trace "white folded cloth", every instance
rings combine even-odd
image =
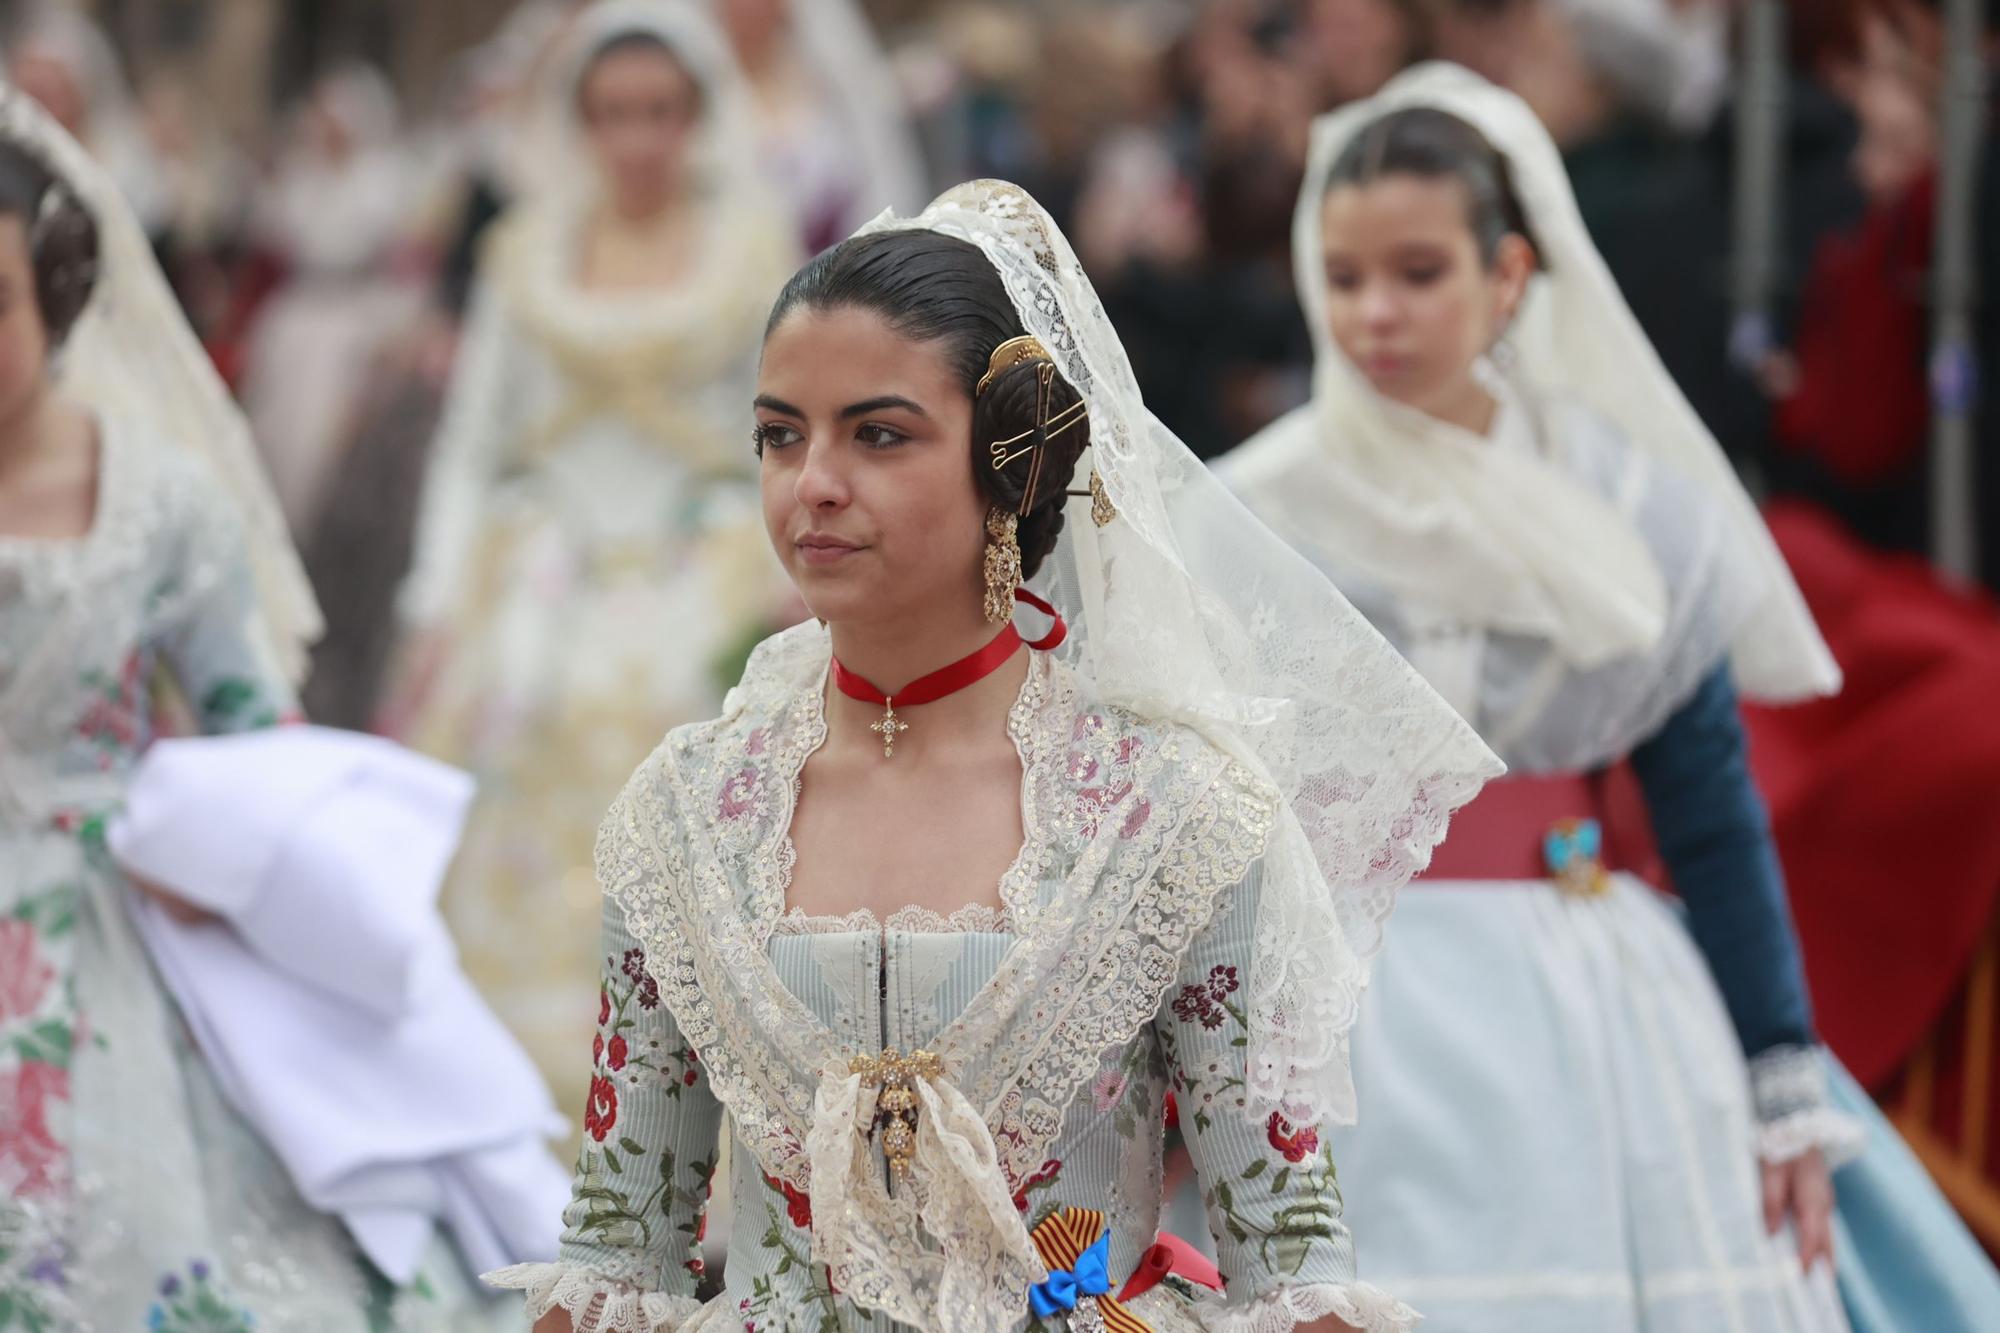
[[[461,973],[435,902],[473,791],[469,777],[379,738],[314,727],[287,727],[234,736],[156,742],[133,776],[125,811],[108,830],[108,844],[126,870],[216,914],[216,921],[178,923],[148,899],[136,902],[140,931],[226,1096],[268,1142],[309,1204],[339,1215],[371,1261],[394,1283],[413,1279],[437,1223],[449,1228],[472,1269],[554,1257],[571,1180],[544,1141],[566,1129],[536,1068]]]

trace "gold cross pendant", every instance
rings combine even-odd
[[[892,701],[887,703],[884,717],[879,721],[870,725],[870,729],[880,735],[883,739],[885,759],[893,757],[893,748],[897,735],[908,730],[908,724],[897,718]]]

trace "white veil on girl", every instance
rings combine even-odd
[[[1588,236],[1556,145],[1524,101],[1459,67],[1435,62],[1406,71],[1376,96],[1318,120],[1293,230],[1296,278],[1317,349],[1312,401],[1233,454],[1224,469],[1234,484],[1277,513],[1296,513],[1334,562],[1381,582],[1389,591],[1473,625],[1545,640],[1566,667],[1578,671],[1666,653],[1672,594],[1648,545],[1616,506],[1550,459],[1505,449],[1376,393],[1330,338],[1322,263],[1321,214],[1327,176],[1343,149],[1369,124],[1390,112],[1419,106],[1443,110],[1472,126],[1504,157],[1541,261],[1508,339],[1514,354],[1506,371],[1527,400],[1571,399],[1612,423],[1645,462],[1690,484],[1709,512],[1685,515],[1689,566],[1703,570],[1739,687],[1761,701],[1795,700],[1837,690],[1840,675],[1781,557],[1721,449],[1661,364]],[[1664,668],[1655,699],[1684,698],[1714,661],[1689,659]]]

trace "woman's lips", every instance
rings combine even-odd
[[[824,566],[836,564],[866,548],[845,540],[822,535],[809,535],[796,540],[795,546],[803,560],[810,565]]]

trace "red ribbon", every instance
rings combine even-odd
[[[1024,642],[1033,650],[1048,651],[1060,645],[1067,636],[1067,624],[1049,603],[1022,587],[1015,592],[1016,600],[1049,615],[1055,624],[1049,634],[1039,639],[1026,642],[1011,622],[984,647],[965,657],[908,684],[892,696],[844,666],[836,657],[830,663],[833,683],[845,695],[867,703],[908,708],[935,702],[978,682],[1002,666]]]

